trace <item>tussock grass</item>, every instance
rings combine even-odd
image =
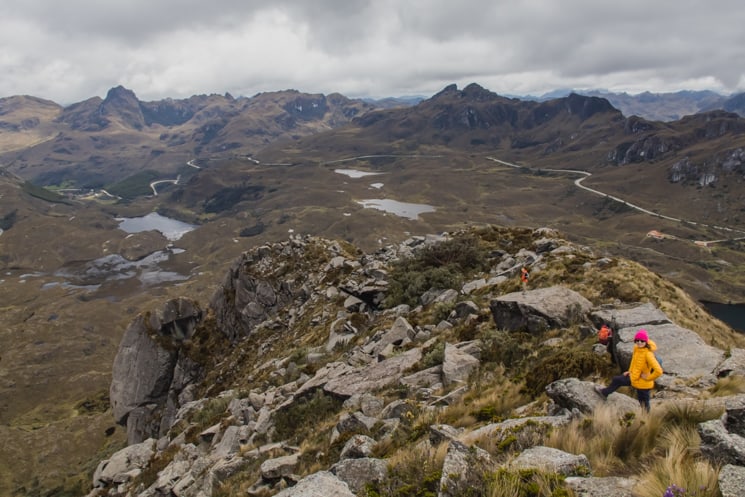
[[[661,416],[666,424],[683,427],[694,428],[700,423],[719,418],[724,412],[724,407],[723,402],[715,402],[703,400],[699,401],[694,400],[690,401],[680,400],[682,401],[668,402],[662,404]]]
[[[556,474],[530,470],[512,471],[500,470],[488,476],[486,497],[512,497],[535,496],[568,497],[573,494],[563,486],[564,477]]]
[[[662,443],[666,448],[665,455],[652,461],[641,475],[641,480],[635,491],[641,497],[661,497],[669,486],[674,485],[681,489],[685,489],[685,495],[692,497],[716,497],[720,495],[718,484],[719,468],[713,466],[707,461],[701,459],[695,448],[700,442],[695,429],[690,427],[677,427],[665,432],[662,438]]]
[[[698,423],[718,417],[721,413],[720,407],[707,408],[705,404],[681,403],[667,403],[647,414],[643,411],[620,415],[609,406],[599,406],[591,416],[571,422],[568,427],[553,431],[544,444],[575,454],[585,454],[589,459],[595,476],[624,476],[641,473],[640,497],[661,497],[670,484],[691,489],[698,489],[700,497],[714,497],[718,491],[717,483],[718,469],[701,458],[699,449],[701,441],[696,429]]]
[[[433,447],[426,441],[411,447],[403,447],[391,456],[388,460],[388,478],[382,482],[368,485],[364,494],[370,497],[385,496],[410,497],[428,497],[438,495],[443,463],[447,452],[448,444],[444,443]]]
[[[745,393],[745,377],[740,375],[733,375],[718,379],[717,383],[708,392],[714,397],[723,397]]]
[[[516,408],[526,404],[531,400],[523,391],[523,385],[509,380],[504,377],[491,384],[487,383],[481,384],[477,382],[467,393],[456,402],[437,414],[437,422],[458,427],[465,426],[471,426],[479,422],[493,423],[505,419]]]

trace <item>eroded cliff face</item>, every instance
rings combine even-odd
[[[182,345],[191,338],[202,317],[202,310],[196,301],[181,298],[166,302],[160,310],[139,314],[128,327],[124,335],[113,364],[110,398],[115,421],[127,427],[128,442],[133,445],[151,437],[159,437],[167,431],[177,408],[188,398],[187,386],[192,384],[202,376],[201,367],[182,352]]]

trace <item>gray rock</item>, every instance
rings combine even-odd
[[[365,394],[354,395],[344,401],[343,408],[349,411],[359,410],[366,416],[375,417],[379,416],[384,407],[384,400],[374,395],[365,393]]]
[[[718,419],[700,423],[698,426],[698,432],[701,438],[701,450],[702,454],[715,464],[731,464],[741,466],[745,466],[745,438],[728,432],[722,420]]]
[[[349,413],[342,414],[335,427],[336,433],[340,434],[351,433],[365,433],[372,429],[378,419],[363,415],[360,411],[349,414]]]
[[[577,409],[584,413],[590,413],[600,405],[606,403],[621,412],[633,412],[639,409],[639,405],[638,401],[630,397],[619,392],[614,392],[604,400],[595,390],[595,383],[580,380],[576,378],[567,378],[553,382],[545,387],[546,393],[556,404],[563,408],[570,409]]]
[[[480,311],[478,305],[471,301],[461,301],[456,304],[453,310],[453,319],[460,320],[473,315],[478,315]]]
[[[286,476],[291,475],[294,471],[298,464],[299,458],[299,454],[293,454],[291,455],[283,456],[266,460],[261,464],[260,469],[262,478],[267,481],[273,481]]]
[[[734,348],[730,350],[730,355],[712,372],[718,377],[726,377],[732,375],[736,375],[745,376],[745,349]]]
[[[610,324],[617,330],[624,328],[644,327],[655,325],[670,324],[671,322],[667,315],[650,303],[642,303],[638,304],[629,304],[621,306],[609,306],[595,310],[591,314],[592,321],[598,326],[603,323]]]
[[[160,310],[150,313],[141,313],[130,324],[124,334],[112,366],[112,380],[110,388],[110,398],[115,421],[120,424],[128,424],[128,440],[130,444],[139,442],[151,436],[158,437],[161,421],[158,415],[159,411],[167,406],[169,395],[174,398],[190,379],[198,375],[194,364],[186,358],[180,359],[178,351],[182,341],[191,337],[196,326],[202,320],[202,312],[197,302],[184,298],[168,301]],[[177,406],[170,405],[168,425],[176,416]]]
[[[132,445],[120,450],[115,453],[107,460],[102,461],[94,473],[93,482],[93,487],[103,487],[111,485],[113,483],[120,483],[128,480],[133,470],[137,469],[141,470],[148,465],[155,454],[155,448],[156,440],[149,439],[141,443]]]
[[[443,365],[438,365],[401,378],[400,381],[401,384],[414,389],[417,388],[431,388],[441,383],[442,381],[442,377]]]
[[[486,438],[494,440],[499,440],[505,435],[510,435],[518,432],[525,427],[539,427],[544,426],[546,430],[563,426],[571,422],[572,416],[570,412],[565,410],[561,415],[553,416],[529,416],[521,418],[513,418],[497,423],[493,423],[479,428],[464,434],[458,438],[466,444],[472,444]]]
[[[340,455],[340,460],[356,458],[363,458],[368,457],[372,454],[372,450],[376,443],[374,439],[365,435],[357,434],[351,437],[346,443],[343,448]]]
[[[355,497],[355,495],[346,483],[329,471],[322,471],[310,475],[302,479],[294,486],[283,490],[277,493],[275,497]]]
[[[566,486],[572,489],[577,497],[635,497],[636,495],[633,491],[634,487],[638,484],[638,480],[634,478],[612,477],[582,477],[570,476],[565,479]]]
[[[491,300],[490,307],[494,321],[498,329],[513,331],[526,331],[537,334],[547,330],[552,327],[565,327],[582,319],[592,309],[592,304],[581,295],[565,287],[555,286],[551,287],[507,294]]]
[[[415,348],[381,362],[343,374],[328,381],[323,388],[328,393],[346,398],[356,394],[370,393],[398,382],[404,372],[416,364],[421,358],[421,350]]]
[[[445,343],[444,357],[442,367],[442,374],[443,384],[447,387],[454,385],[458,385],[467,383],[468,378],[471,372],[479,366],[479,360],[472,356],[462,351],[452,344]]]
[[[391,328],[375,335],[362,349],[367,353],[377,355],[389,345],[399,347],[408,343],[414,340],[416,333],[414,329],[404,317],[397,317]]]
[[[210,307],[214,310],[218,328],[231,340],[235,341],[250,334],[254,327],[293,302],[295,298],[305,297],[302,290],[293,291],[292,284],[283,279],[284,266],[275,264],[271,255],[275,250],[280,252],[283,248],[297,253],[297,257],[303,257],[303,246],[287,243],[260,247],[249,253],[245,253],[234,261],[222,283],[210,299]]]
[[[364,457],[365,458],[345,459],[340,461],[333,466],[331,470],[338,478],[347,484],[352,492],[357,493],[364,489],[365,485],[372,483],[378,483],[384,481],[388,476],[387,461],[380,459]]]
[[[725,404],[725,414],[722,419],[723,422],[726,428],[729,432],[745,438],[745,394],[739,394],[726,399]]]
[[[466,283],[462,286],[461,292],[466,295],[468,295],[478,290],[487,286],[487,282],[485,278],[481,278],[479,279],[470,281]]]
[[[190,461],[182,459],[175,459],[162,470],[158,474],[156,482],[151,487],[160,495],[173,495],[172,489],[184,478],[189,479],[181,486],[190,486],[193,482],[193,478],[188,477],[190,466]]]
[[[722,497],[741,497],[745,495],[745,467],[728,464],[721,468],[719,475],[719,487]]]
[[[469,447],[458,441],[452,441],[449,445],[443,464],[439,488],[438,497],[454,497],[462,495],[468,495],[468,491],[473,489],[482,479],[482,475],[493,469],[494,464],[488,452],[476,446]]]
[[[547,471],[560,474],[567,476],[586,476],[590,474],[591,470],[589,461],[584,454],[575,455],[554,448],[543,446],[536,446],[527,449],[521,453],[512,461],[508,465],[510,469],[533,469]]]
[[[241,445],[247,444],[253,431],[247,426],[229,426],[226,429],[221,439],[215,446],[212,452],[213,455],[218,458],[225,458],[230,457],[236,454],[240,451]]]
[[[443,442],[457,440],[464,430],[463,428],[456,428],[449,425],[441,424],[438,424],[429,426],[429,441],[434,447]]]
[[[416,411],[416,405],[415,401],[398,399],[393,401],[384,408],[381,414],[381,419],[403,419],[413,417]]]

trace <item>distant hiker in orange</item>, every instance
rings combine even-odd
[[[527,268],[523,266],[521,269],[521,276],[520,276],[522,284],[523,290],[524,292],[527,288],[527,286],[529,279],[529,272]]]

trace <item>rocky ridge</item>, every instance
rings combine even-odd
[[[392,468],[379,449],[409,434],[411,421],[426,412],[432,417],[476,392],[489,364],[499,363],[508,368],[526,358],[534,372],[526,384],[534,400],[514,409],[504,419],[461,426],[432,422],[411,442],[412,450],[431,451],[447,447],[435,492],[441,496],[461,495],[488,471],[531,469],[562,475],[566,486],[583,496],[632,495],[639,480],[633,475],[596,475],[588,458],[536,443],[508,456],[483,448],[485,439],[498,443],[524,429],[560,427],[608,406],[621,416],[639,409],[635,400],[619,392],[604,401],[595,393],[592,378],[607,373],[607,348],[595,344],[584,367],[541,377],[548,351],[563,347],[592,348],[594,329],[602,322],[612,322],[617,331],[612,353],[623,371],[629,364],[635,331],[642,325],[658,343],[665,370],[654,401],[702,401],[720,378],[745,374],[745,348],[715,346],[738,341],[731,332],[716,324],[705,342],[697,332],[674,322],[663,309],[666,301],[617,281],[617,274],[645,271],[628,261],[597,257],[586,248],[569,243],[553,230],[508,230],[488,226],[475,231],[487,268],[468,272],[458,287],[436,287],[420,293],[414,304],[391,305],[397,263],[426,254],[444,255],[435,248],[475,235],[467,232],[413,238],[400,245],[386,247],[373,254],[362,254],[345,243],[295,235],[285,242],[261,246],[237,259],[206,307],[187,299],[170,300],[157,310],[142,313],[128,326],[114,364],[110,398],[115,419],[127,428],[128,446],[98,464],[89,496],[209,496],[244,481],[248,495],[356,495],[388,478]],[[741,395],[719,399],[723,417],[700,424],[702,452],[722,467],[719,484],[723,496],[741,495],[745,459]],[[520,291],[516,277],[523,264],[531,268],[531,289]],[[510,337],[532,344],[535,350],[508,350]],[[328,410],[302,418],[303,409],[323,404]],[[651,277],[651,288],[662,294],[666,287]],[[307,442],[308,437],[323,440],[323,451]]]

